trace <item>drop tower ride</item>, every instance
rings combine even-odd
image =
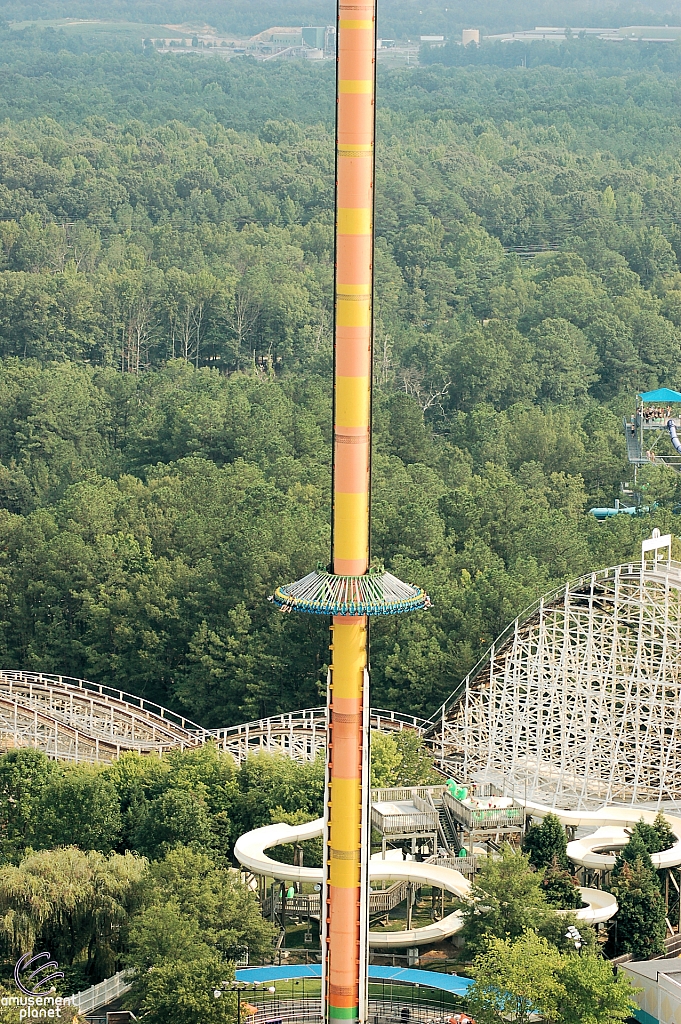
[[[330,567],[320,567],[296,583],[277,588],[272,600],[282,610],[331,616],[331,661],[327,691],[327,755],[325,816],[325,872],[321,920],[323,951],[322,1009],[326,1022],[365,1021],[367,1000],[368,864],[370,849],[369,671],[369,616],[422,610],[430,604],[425,592],[370,564],[371,424],[372,388],[376,37],[376,2],[338,0],[337,23],[333,439],[332,555]]]

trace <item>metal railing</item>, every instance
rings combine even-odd
[[[402,814],[385,814],[373,805],[371,813],[371,825],[385,836],[392,835],[408,835],[418,833],[435,834],[438,829],[439,818],[436,812],[428,811],[422,811],[406,812]]]
[[[420,989],[418,1001],[387,998],[383,999],[373,998],[368,999],[368,1008],[367,1021],[371,1024],[403,1024],[407,1021],[423,1024],[448,1024],[452,1004],[461,1002],[460,998],[448,996],[444,993],[428,998]],[[312,997],[293,1000],[277,1000],[258,1006],[256,1014],[246,1016],[248,1024],[294,1024],[294,1022],[316,1022],[321,1020],[321,999]],[[391,988],[391,981],[385,981],[385,988]],[[445,1010],[449,1003],[449,1013]]]
[[[122,971],[109,978],[81,992],[69,997],[69,1002],[82,1014],[88,1013],[115,1000],[131,989],[131,982],[126,980],[126,972]]]
[[[384,890],[371,890],[369,898],[369,914],[386,913],[392,910],[407,898],[408,888],[408,882],[397,882]],[[274,895],[274,914],[281,914],[284,901],[287,916],[318,917],[320,913],[320,895],[302,895],[298,894],[283,901],[280,895]],[[272,897],[268,896],[262,902],[261,907],[262,915],[266,918],[272,916]]]
[[[458,871],[467,876],[473,876],[477,872],[479,856],[472,855],[468,855],[464,857],[433,857],[428,859],[428,863]]]
[[[383,914],[388,913],[404,901],[408,897],[409,889],[409,882],[398,881],[387,889],[383,890],[373,890],[370,894],[370,901],[369,910],[370,914]],[[414,902],[416,889],[412,888],[412,903]]]
[[[298,894],[283,900],[279,894],[274,897],[274,912],[280,915],[284,902],[287,915],[294,916],[307,916],[318,917],[320,913],[320,895],[304,895]],[[262,901],[261,908],[264,917],[270,917],[272,913],[272,897],[268,896]]]
[[[419,786],[417,787],[407,787],[375,788],[371,790],[371,796],[372,802],[390,802],[413,801],[415,796],[423,800],[427,800],[430,793],[436,800],[446,788],[445,786]]]
[[[382,1024],[405,1024],[406,1020],[426,1023],[450,1019],[437,1017],[437,1010],[443,1009],[444,1002],[451,999],[442,998],[443,993],[427,998],[419,991],[419,1001],[414,1001],[410,999],[370,998],[368,1008],[368,1020]],[[322,1001],[320,997],[311,996],[295,999],[274,999],[259,1006],[255,1014],[244,1015],[249,1024],[273,1024],[277,1022],[321,1020],[322,1008]],[[385,980],[386,989],[392,987],[391,981]],[[398,982],[394,982],[395,988],[401,988]],[[370,981],[370,985],[378,983]]]
[[[56,674],[31,672],[19,670],[0,669],[0,690],[3,680],[27,683],[37,683],[49,686],[68,688],[75,688],[89,695],[102,697],[106,703],[115,702],[137,708],[150,718],[161,719],[166,727],[170,724],[188,734],[187,739],[191,739],[196,733],[203,737],[209,732],[187,718],[142,697],[111,687],[83,679]]]
[[[470,830],[487,830],[492,831],[511,828],[515,829],[524,827],[525,812],[522,807],[512,806],[501,808],[475,808],[466,804],[452,796],[447,790],[443,795],[442,800],[449,808],[454,818]]]

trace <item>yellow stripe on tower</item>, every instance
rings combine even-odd
[[[348,158],[371,157],[373,154],[373,144],[339,144],[337,146],[337,152],[341,158]]]
[[[336,304],[336,321],[339,327],[368,327],[371,323],[371,306],[370,299],[351,300],[338,297]]]
[[[363,628],[359,623],[345,624],[337,623],[334,627],[333,662],[332,684],[334,699],[361,700],[362,694],[363,674],[366,664],[366,650],[364,642],[365,633]]]
[[[342,235],[366,235],[371,234],[372,226],[372,212],[370,208],[339,208],[337,218],[337,223],[338,233]]]
[[[352,94],[373,93],[373,80],[344,80],[339,82],[339,92],[345,94]]]

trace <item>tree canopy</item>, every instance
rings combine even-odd
[[[536,1017],[539,1012],[542,1019],[569,1024],[592,1021],[596,1024],[609,1024],[625,1020],[636,1006],[631,983],[623,972],[614,975],[611,965],[595,952],[561,954],[558,949],[532,931],[527,931],[514,941],[493,939],[487,949],[476,957],[473,970],[475,981],[469,1001],[476,1018],[483,1024],[500,1024],[510,1018],[522,1024]]]
[[[84,53],[38,31],[8,33],[0,55],[0,304],[0,651],[6,664],[93,678],[173,707],[206,727],[220,726],[319,703],[329,665],[325,624],[274,613],[266,597],[329,556],[332,277],[333,75],[307,62],[194,61],[102,49]],[[636,388],[676,383],[681,353],[678,115],[672,96],[675,71],[650,62],[641,69],[577,73],[570,67],[428,66],[406,73],[381,69],[377,179],[376,308],[372,548],[388,568],[427,587],[434,601],[428,613],[376,623],[372,632],[372,684],[374,704],[431,716],[511,619],[545,590],[570,577],[633,558],[650,528],[673,529],[681,482],[653,465],[639,477],[652,514],[596,523],[586,510],[612,502],[629,475],[621,422]]]
[[[565,830],[557,816],[553,814],[547,814],[539,824],[533,824],[527,831],[523,839],[523,851],[528,854],[530,862],[535,869],[543,869],[551,865],[555,859],[562,868],[567,867],[567,842]]]
[[[634,959],[642,959],[664,953],[664,940],[666,933],[665,906],[658,879],[641,841],[634,834],[611,874],[610,890],[616,897],[619,909],[616,920],[616,951],[631,953]]]

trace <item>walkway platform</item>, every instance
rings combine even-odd
[[[640,440],[639,432],[632,433],[631,426],[626,419],[623,420],[627,451],[628,461],[632,464],[640,466],[646,464],[650,461],[646,454],[642,451]]]

